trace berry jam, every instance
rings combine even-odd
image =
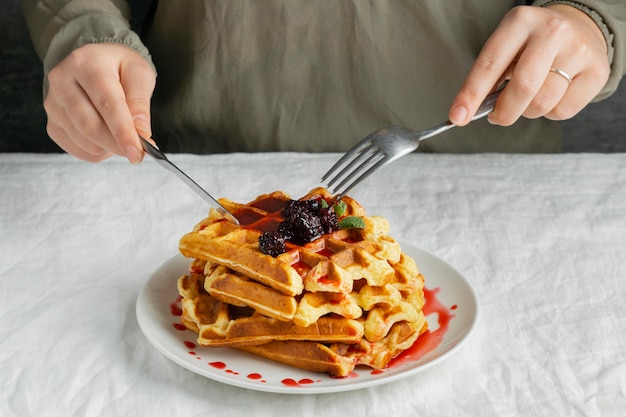
[[[260,229],[263,233],[259,239],[260,250],[264,253],[275,257],[286,251],[286,241],[300,246],[319,238],[326,233],[331,233],[339,229],[337,216],[325,200],[319,199],[311,199],[309,200],[286,200],[280,213],[283,219],[276,225],[278,219],[275,215],[267,217],[272,219],[274,229],[267,227]],[[260,202],[261,207],[269,206],[274,210],[279,205],[275,202],[267,204]]]

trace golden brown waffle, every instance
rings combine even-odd
[[[238,218],[241,225],[235,227],[214,210],[179,241],[182,255],[192,258],[189,274],[179,278],[178,285],[183,312],[182,321],[186,327],[198,333],[198,343],[204,346],[237,348],[283,363],[318,372],[326,372],[336,376],[346,376],[357,364],[383,369],[394,356],[411,346],[428,327],[422,311],[424,303],[423,278],[413,260],[402,252],[398,243],[388,235],[389,227],[387,220],[378,216],[369,217],[357,202],[347,196],[342,199],[346,206],[342,216],[359,216],[363,221],[363,228],[346,228],[327,233],[310,242],[302,244],[287,243],[285,252],[274,257],[262,252],[258,246],[261,233],[275,231],[283,220],[282,209],[290,198],[285,193],[277,192],[261,196],[246,205],[220,198],[220,203]],[[335,201],[327,190],[317,187],[300,200],[322,199],[331,206]]]

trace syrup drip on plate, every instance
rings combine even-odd
[[[296,387],[308,385],[312,384],[316,382],[321,382],[321,380],[314,381],[314,380],[308,378],[304,378],[297,381],[293,379],[289,378],[286,378],[281,381],[282,384],[287,386]]]
[[[436,314],[439,327],[435,330],[428,330],[420,336],[412,346],[395,357],[388,366],[388,368],[397,367],[407,363],[419,360],[429,353],[435,350],[442,342],[444,337],[448,330],[450,321],[455,317],[450,311],[455,310],[459,307],[455,305],[450,308],[448,308],[441,303],[437,297],[441,288],[436,288],[432,290],[424,288],[425,302],[423,310],[425,316]]]
[[[182,316],[182,310],[180,305],[181,299],[182,301],[182,296],[179,295],[174,302],[170,303],[170,313],[174,316],[178,316],[178,317]]]

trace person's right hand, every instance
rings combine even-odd
[[[510,126],[521,117],[532,119],[543,117],[552,120],[564,120],[573,117],[598,95],[605,85],[611,72],[604,35],[597,24],[587,13],[567,4],[554,4],[546,7],[520,6],[510,10],[483,47],[450,108],[449,118],[455,125],[463,126],[468,123],[483,99],[505,79],[510,80],[497,101],[495,110],[487,116],[489,122],[502,126]],[[567,74],[559,75],[559,70]]]
[[[136,52],[123,45],[108,43],[85,45],[75,50],[48,73],[49,89],[43,104],[48,117],[47,130],[48,134],[62,149],[78,158],[92,162],[101,161],[115,154],[125,156],[133,165],[141,162],[144,152],[139,140],[138,134],[147,139],[151,137],[150,116],[150,101],[156,82],[156,75],[146,60]]]

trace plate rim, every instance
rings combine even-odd
[[[480,303],[477,295],[467,279],[451,265],[438,256],[413,244],[402,241],[398,241],[402,247],[402,251],[414,259],[421,273],[424,268],[428,269],[433,261],[450,272],[463,284],[465,294],[471,301],[470,311],[474,314],[469,319],[470,323],[468,327],[464,327],[464,331],[456,342],[446,350],[435,357],[413,367],[387,375],[383,373],[371,379],[361,380],[351,378],[345,379],[336,379],[336,381],[347,381],[343,383],[327,385],[313,384],[302,385],[295,387],[259,383],[253,380],[249,381],[244,378],[231,379],[226,372],[212,372],[210,368],[206,371],[190,362],[168,348],[150,326],[160,326],[159,320],[149,317],[147,310],[151,308],[148,304],[149,291],[158,279],[160,274],[174,267],[179,275],[185,274],[186,270],[179,270],[178,263],[190,260],[178,253],[169,258],[151,272],[138,294],[136,301],[135,311],[139,328],[154,348],[174,363],[194,373],[215,381],[238,387],[257,391],[290,394],[313,394],[343,392],[371,387],[396,381],[414,375],[432,367],[447,359],[459,350],[475,332],[480,316]],[[269,362],[271,366],[281,367],[303,373],[312,378],[319,378],[321,374],[298,369],[282,364],[263,359],[247,353],[233,350],[239,356],[253,360]],[[425,263],[414,258],[421,258],[431,258]],[[428,283],[428,275],[424,274],[426,283]]]

